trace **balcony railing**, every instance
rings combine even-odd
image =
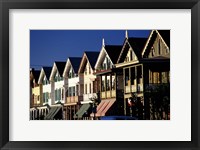
[[[83,99],[84,101],[88,101],[92,98],[96,98],[95,97],[97,98],[97,94],[95,93],[89,93],[87,94],[83,94]]]
[[[116,97],[116,91],[114,90],[109,91],[101,92],[101,97],[102,99],[107,98],[111,98]]]
[[[137,85],[125,86],[125,93],[138,92],[143,92],[143,84],[139,84]]]
[[[113,90],[111,92],[111,97],[116,97],[116,92],[117,91]]]
[[[130,93],[131,91],[130,90],[130,86],[125,86],[125,93]]]
[[[66,103],[77,103],[77,102],[82,100],[82,96],[70,96],[72,97],[67,97],[67,99]]]
[[[163,89],[164,90],[169,88],[170,84],[168,83],[159,83],[153,84],[155,83],[151,83],[149,84],[145,84],[145,90],[146,92],[150,91],[148,92],[160,90]]]
[[[136,85],[131,85],[131,92],[136,92],[137,90]]]

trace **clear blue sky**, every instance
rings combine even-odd
[[[105,44],[112,45],[122,45],[124,41],[125,37],[125,30],[31,30],[30,33],[30,67],[37,69],[39,69],[43,66],[52,66],[54,61],[66,61],[68,57],[82,57],[84,51],[100,51],[102,44],[102,38],[106,39],[105,40]],[[128,30],[128,36],[131,37],[148,37],[151,31],[147,30]]]

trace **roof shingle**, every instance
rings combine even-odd
[[[79,65],[80,67],[81,57],[69,57],[69,59],[73,68],[75,73],[78,73]]]
[[[55,61],[55,63],[57,67],[59,74],[62,75],[66,64],[66,62],[61,62]]]
[[[99,52],[95,52],[97,51],[93,52],[95,51],[85,51],[85,53],[92,68],[94,70],[95,65],[99,55]]]
[[[44,72],[48,80],[49,80],[52,68],[53,67],[43,67]]]
[[[107,45],[106,44],[105,49],[110,58],[114,65],[115,64],[116,64],[119,57],[120,53],[122,49],[122,46],[120,45]]]

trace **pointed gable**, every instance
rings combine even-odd
[[[43,67],[44,72],[47,79],[49,80],[52,68],[53,67]]]
[[[80,65],[81,59],[81,57],[69,57],[66,62],[65,68],[63,73],[63,77],[67,77],[70,70],[71,68],[73,70],[75,74],[78,74],[78,70]]]
[[[61,77],[62,75],[63,74],[66,62],[60,62],[56,61],[55,63],[58,71],[60,75]]]
[[[96,63],[97,59],[99,55],[99,52],[93,52],[89,51],[91,52],[88,51],[84,53],[86,54],[89,64],[90,62],[90,65],[94,71],[94,67]]]
[[[52,68],[53,67],[42,67],[40,73],[38,81],[38,84],[40,84],[44,81],[43,80],[45,76],[47,80],[49,80]]]
[[[128,56],[134,58],[135,56],[135,59],[140,59],[142,55],[142,51],[146,43],[147,39],[148,38],[134,37],[129,37],[131,38],[126,38],[123,46],[119,57],[117,61],[117,63],[121,63],[125,61],[127,57]]]
[[[97,61],[95,65],[95,69],[101,68],[103,62],[108,61],[109,61],[110,64],[113,65],[117,63],[117,60],[121,51],[122,47],[121,45],[106,45],[104,46],[103,46],[98,57]]]
[[[76,74],[78,73],[78,70],[80,65],[81,59],[81,57],[69,57],[71,64],[73,69]]]
[[[59,76],[62,77],[65,67],[66,62],[65,64],[65,62],[61,62],[55,61],[57,62],[54,62],[50,77],[50,80],[53,81],[54,81],[55,76]]]
[[[149,58],[164,57],[169,58],[170,48],[170,30],[152,30],[152,31],[144,48],[142,54],[143,58]]]
[[[40,75],[40,70],[35,70],[33,67],[30,71],[30,80],[34,80],[35,83],[37,83]]]
[[[37,83],[39,78],[40,72],[39,70],[34,70],[33,74],[35,82],[36,83]]]
[[[122,48],[122,46],[120,45],[106,45],[105,48],[106,51],[113,64],[116,64],[120,53]]]
[[[99,56],[99,52],[89,51],[85,51],[84,53],[80,64],[78,73],[83,73],[85,68],[88,62],[92,70],[96,69],[94,68],[98,57]]]

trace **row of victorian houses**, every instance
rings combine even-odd
[[[121,45],[106,45],[103,38],[102,47],[100,52],[85,51],[82,57],[71,57],[67,58],[66,62],[54,62],[53,67],[42,67],[41,70],[30,69],[30,83],[31,87],[30,102],[30,120],[82,120],[101,119],[102,116],[133,116],[139,119],[169,119],[170,107],[170,92],[169,88],[170,84],[170,30],[152,30],[148,38],[144,38],[128,37],[128,33],[126,30],[124,43]]]

